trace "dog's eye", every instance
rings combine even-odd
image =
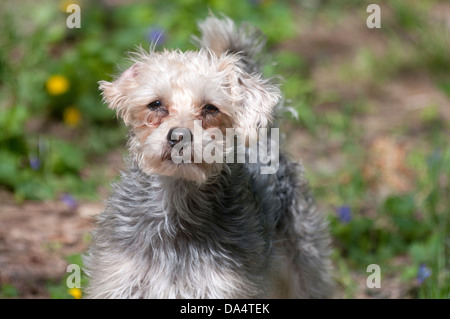
[[[208,104],[203,107],[203,111],[207,114],[215,115],[216,114],[219,112],[219,109],[215,106],[211,104]]]
[[[152,102],[147,105],[147,107],[151,110],[155,110],[159,109],[163,105],[161,101],[160,100],[156,100]]]

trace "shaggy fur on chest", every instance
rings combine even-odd
[[[277,266],[287,252],[296,252],[288,237],[293,236],[290,225],[294,219],[287,208],[298,195],[297,187],[302,185],[294,177],[293,171],[298,172],[298,167],[282,158],[280,169],[276,175],[259,175],[257,165],[231,164],[217,176],[213,176],[208,183],[198,186],[193,182],[157,175],[148,176],[135,167],[122,174],[120,181],[113,186],[113,193],[98,220],[98,227],[94,234],[94,244],[84,259],[92,281],[89,287],[102,287],[101,291],[88,288],[89,297],[130,298],[199,298],[256,297],[273,295],[273,281]],[[312,204],[308,197],[300,198],[299,204],[308,210]],[[320,218],[313,223],[323,223]]]

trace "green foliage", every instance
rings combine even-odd
[[[0,298],[15,298],[19,297],[19,293],[17,289],[14,286],[7,284],[0,286]]]
[[[388,196],[378,207],[376,217],[369,217],[362,215],[365,202],[360,200],[366,191],[345,196],[341,194],[338,198],[347,198],[347,202],[355,202],[355,207],[352,207],[352,219],[348,222],[342,222],[338,215],[330,215],[331,231],[341,258],[345,258],[356,267],[361,267],[372,263],[385,264],[395,256],[406,255],[410,257],[412,263],[404,268],[402,278],[406,281],[416,281],[419,267],[425,264],[432,274],[419,287],[415,293],[421,298],[448,298],[450,294],[450,266],[449,262],[450,254],[450,213],[448,197],[449,189],[448,179],[450,175],[450,153],[448,149],[444,152],[437,149],[430,154],[413,154],[414,160],[411,164],[422,171],[423,175],[419,177],[416,187],[412,193]],[[342,262],[336,256],[336,262]]]
[[[163,1],[135,1],[130,5],[112,5],[98,1],[79,1],[82,11],[82,29],[67,29],[65,22],[67,15],[57,1],[40,1],[24,11],[12,1],[1,1],[0,10],[0,187],[13,191],[18,201],[29,199],[39,200],[55,198],[67,193],[76,197],[95,198],[98,186],[110,184],[102,175],[103,158],[112,150],[123,145],[127,129],[119,125],[114,113],[103,104],[98,89],[98,80],[108,80],[131,64],[126,58],[128,52],[141,45],[146,50],[162,31],[157,49],[166,48],[194,49],[189,40],[192,34],[197,34],[196,22],[206,17],[210,11],[217,15],[224,14],[239,22],[247,21],[260,27],[268,37],[269,55],[264,70],[265,75],[279,78],[288,105],[298,111],[298,120],[292,119],[289,124],[314,140],[317,148],[333,146],[325,155],[333,158],[333,166],[308,172],[318,202],[332,208],[328,213],[334,246],[333,259],[335,263],[338,283],[344,287],[346,297],[354,297],[358,286],[353,278],[354,272],[372,263],[380,264],[388,275],[399,275],[404,282],[414,286],[411,296],[425,298],[450,298],[450,154],[448,143],[450,124],[439,114],[439,105],[431,104],[420,112],[423,127],[419,128],[413,137],[415,143],[406,163],[415,179],[407,192],[392,192],[384,196],[377,196],[364,174],[367,157],[367,143],[360,117],[370,113],[368,100],[382,84],[407,74],[426,73],[446,95],[450,96],[448,71],[450,67],[448,30],[429,24],[426,13],[435,1],[387,1],[380,3],[382,11],[382,29],[376,30],[383,41],[382,53],[363,45],[358,46],[352,59],[340,63],[336,76],[348,87],[362,83],[371,90],[362,93],[345,95],[337,89],[324,91],[315,87],[313,68],[319,63],[328,64],[327,57],[311,62],[293,49],[281,45],[298,34],[297,14],[305,11],[313,17],[320,14],[334,22],[349,12],[360,12],[362,28],[366,17],[365,7],[373,1],[302,1],[298,2],[262,0],[230,1],[209,0]],[[64,276],[61,281],[47,283],[51,298],[69,298]],[[18,291],[9,284],[0,287],[0,298],[18,297]],[[430,270],[430,276],[415,286],[421,265]],[[397,257],[407,258],[407,264],[398,269],[390,263]],[[79,254],[69,258],[68,262],[81,265]],[[405,132],[411,129],[405,122]]]
[[[74,299],[73,294],[72,296],[69,289],[67,286],[67,279],[74,273],[67,272],[60,281],[53,281],[47,283],[47,289],[49,293],[51,299]],[[85,273],[82,271],[83,265],[82,258],[80,254],[72,255],[65,257],[69,265],[71,264],[79,266],[81,269],[81,279],[80,277],[81,292],[87,286],[88,280]]]

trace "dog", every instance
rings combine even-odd
[[[88,298],[328,298],[332,291],[329,232],[325,217],[317,209],[301,165],[291,161],[283,151],[269,158],[278,164],[263,174],[264,164],[252,145],[261,145],[261,140],[255,132],[273,129],[277,112],[284,108],[280,87],[262,76],[259,59],[266,40],[259,30],[247,24],[238,27],[227,17],[210,16],[198,24],[202,36],[193,38],[199,51],[155,50],[154,46],[147,52],[141,49],[130,56],[134,64],[112,82],[99,81],[104,101],[129,128],[128,155],[126,159],[126,169],[115,184],[93,231],[91,245],[83,259],[89,282],[86,291]],[[193,160],[203,152],[220,159],[220,155],[233,154],[226,160]],[[273,133],[266,143],[271,150],[276,150],[279,144]],[[236,161],[238,154],[258,160]],[[229,129],[235,129],[240,134],[227,134]],[[218,147],[214,152],[205,152],[206,148]],[[209,143],[204,144],[209,131]]]

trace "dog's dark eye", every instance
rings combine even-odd
[[[215,115],[216,114],[219,112],[219,109],[215,106],[211,104],[208,104],[203,107],[203,111],[207,114]]]
[[[161,101],[160,100],[156,100],[152,102],[147,105],[147,107],[151,110],[155,110],[159,109],[163,105]]]

